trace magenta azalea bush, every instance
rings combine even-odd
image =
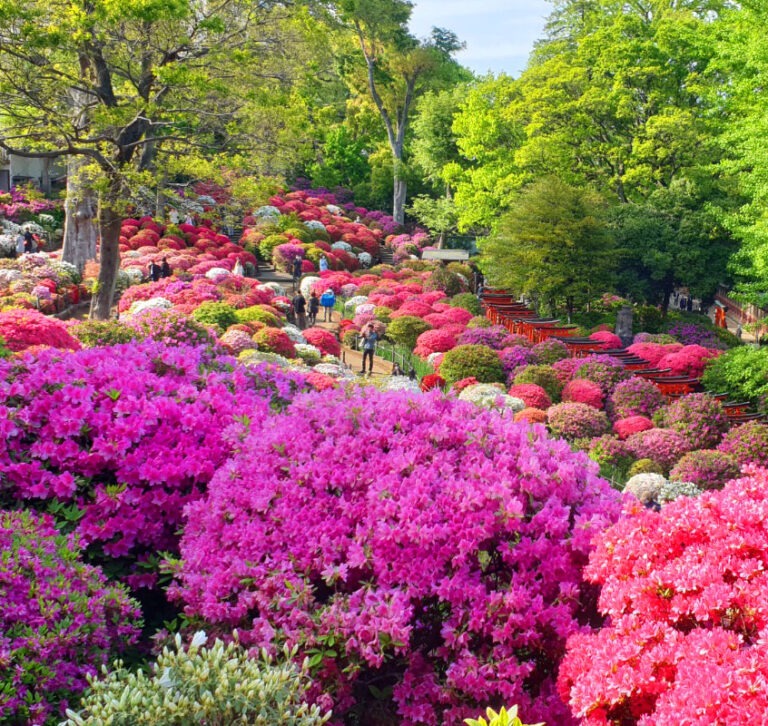
[[[508,381],[512,381],[519,370],[536,363],[538,359],[535,354],[529,346],[523,346],[515,344],[502,350],[499,355],[504,372]]]
[[[662,428],[653,428],[630,435],[626,442],[628,448],[636,459],[650,459],[660,465],[664,471],[669,471],[682,456],[690,450],[690,444],[681,434],[674,430]]]
[[[236,366],[233,358],[212,355],[203,348],[171,347],[149,341],[66,353],[50,349],[20,360],[0,361],[0,498],[6,505],[21,502],[40,507],[75,505],[77,532],[84,544],[110,558],[140,558],[160,550],[176,550],[184,505],[200,497],[217,467],[234,451],[238,434],[257,424],[269,414],[270,407],[285,404],[304,383],[299,375]]]
[[[415,395],[333,391],[297,398],[287,411],[244,440],[239,454],[222,467],[212,481],[206,499],[188,507],[179,583],[172,589],[190,617],[201,617],[227,634],[236,626],[244,643],[274,650],[284,643],[299,645],[301,655],[310,654],[318,691],[331,697],[335,716],[370,713],[372,682],[381,698],[375,708],[390,710],[389,719],[411,724],[458,723],[488,702],[518,703],[534,719],[560,724],[573,724],[552,688],[565,637],[582,630],[589,618],[580,577],[592,536],[617,515],[616,496],[583,456],[572,453],[565,442],[548,439],[542,429],[516,424],[498,414],[433,394]]]
[[[684,455],[670,471],[670,480],[695,483],[700,489],[708,490],[713,489],[720,489],[730,480],[739,476],[740,468],[735,459],[730,455],[717,450],[705,449],[690,452]]]
[[[722,452],[732,455],[740,465],[753,464],[768,468],[768,425],[757,421],[751,421],[730,429],[726,434],[717,448]]]
[[[514,344],[514,340],[507,329],[502,326],[494,326],[486,328],[478,327],[473,328],[469,328],[458,338],[458,345],[484,345],[491,348],[499,350]]]
[[[729,482],[721,492],[707,492],[696,498],[681,497],[655,513],[635,504],[631,513],[598,537],[586,574],[590,581],[602,586],[599,607],[610,623],[598,632],[575,634],[568,642],[568,653],[560,669],[559,689],[574,714],[585,726],[620,724],[643,726],[706,726],[722,723],[745,725],[762,723],[768,710],[768,523],[768,470],[756,469],[745,478]]]
[[[556,435],[571,441],[579,439],[589,439],[601,436],[610,431],[610,423],[605,413],[587,404],[572,402],[564,402],[550,407],[547,412],[547,420],[550,430]]]
[[[148,309],[136,315],[132,315],[126,322],[126,326],[137,333],[140,339],[150,339],[172,345],[182,345],[193,346],[214,344],[215,336],[211,328],[176,310]]]
[[[727,416],[718,400],[706,393],[694,393],[682,397],[668,405],[658,410],[654,416],[654,420],[659,426],[675,430],[688,441],[690,449],[714,448],[721,440],[729,425]]]
[[[664,405],[665,401],[664,397],[657,386],[653,383],[639,376],[635,376],[627,380],[619,382],[612,393],[609,403],[609,410],[616,419],[622,419],[637,416],[651,417],[656,411]]]
[[[0,642],[0,723],[36,725],[60,721],[64,711],[87,686],[86,675],[93,674],[117,653],[136,641],[140,630],[138,607],[118,585],[108,585],[102,571],[81,562],[74,540],[58,532],[50,518],[27,511],[0,511]]]

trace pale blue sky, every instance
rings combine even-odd
[[[413,0],[414,4],[410,28],[417,37],[427,37],[433,25],[454,31],[467,45],[467,49],[456,56],[459,62],[480,74],[492,71],[497,74],[503,71],[516,77],[524,68],[535,41],[540,38],[546,17],[553,7],[545,0]]]

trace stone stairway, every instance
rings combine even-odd
[[[390,247],[381,246],[380,250],[381,264],[394,265],[393,253]]]

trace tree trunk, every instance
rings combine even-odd
[[[65,207],[65,220],[62,259],[74,265],[81,273],[86,262],[96,258],[96,247],[98,230],[96,221],[98,206],[96,195],[80,171],[86,162],[81,158],[71,157],[68,163],[67,192]]]
[[[407,181],[398,177],[396,172],[394,179],[393,208],[393,218],[398,224],[403,225],[404,223],[404,215],[407,187]]]
[[[110,319],[117,277],[120,265],[119,240],[122,218],[118,211],[118,202],[120,190],[119,180],[112,179],[110,188],[102,198],[99,211],[99,217],[101,238],[100,261],[100,269],[97,287],[91,308],[91,318],[99,320],[106,320]]]

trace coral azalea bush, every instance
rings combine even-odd
[[[741,726],[764,722],[768,707],[768,530],[768,470],[755,468],[746,478],[729,482],[721,492],[708,492],[696,498],[683,497],[655,513],[636,505],[630,514],[600,536],[586,572],[590,581],[602,585],[599,607],[611,624],[595,634],[576,634],[568,641],[568,652],[560,672],[559,691],[585,726],[620,724],[643,726],[709,726],[718,722]]]
[[[311,659],[319,690],[333,698],[334,715],[370,713],[370,683],[375,681],[389,720],[412,724],[458,723],[488,702],[518,702],[532,718],[559,724],[572,723],[553,689],[553,676],[567,636],[580,630],[583,615],[580,575],[592,535],[616,515],[616,496],[583,456],[572,454],[565,442],[548,439],[543,430],[513,423],[509,418],[434,394],[381,393],[372,390],[332,391],[297,398],[287,411],[244,440],[240,454],[223,466],[211,484],[207,499],[189,507],[179,582],[173,589],[190,616],[200,616],[226,632],[237,626],[244,643],[276,649],[297,644]]]
[[[35,346],[46,346],[63,349],[76,350],[80,348],[80,342],[70,334],[63,322],[46,316],[35,310],[19,309],[0,312],[0,337],[4,338],[7,346],[11,351],[20,352]]]

